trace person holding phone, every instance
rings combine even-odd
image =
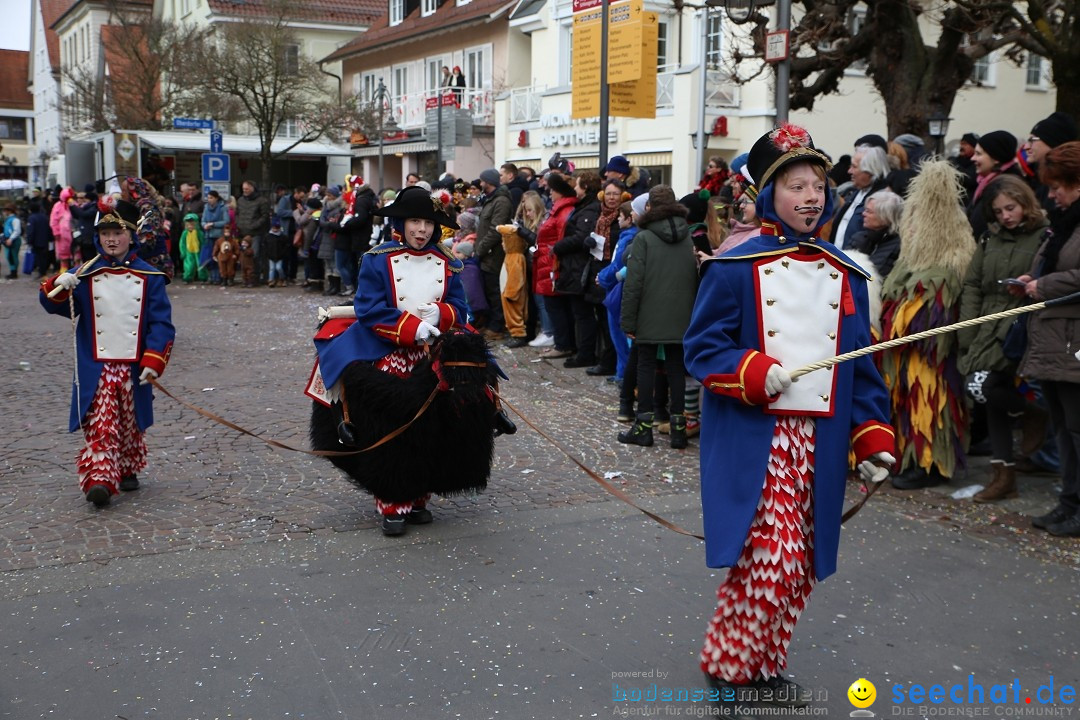
[[[959,370],[969,381],[977,403],[984,405],[991,452],[992,480],[984,489],[973,496],[974,502],[987,503],[1018,496],[1013,452],[1013,423],[1023,416],[1024,437],[1021,448],[1025,455],[1037,451],[1043,441],[1047,419],[1046,412],[1033,403],[1028,403],[1016,384],[1017,359],[1006,357],[1003,341],[1013,321],[1012,317],[959,330],[957,336],[960,348]],[[1034,192],[1021,178],[1003,174],[986,187],[988,231],[979,241],[966,274],[961,298],[960,321],[1009,310],[1024,304],[1023,297],[1010,294],[1008,287],[1026,284],[1016,278],[1030,268],[1048,222]],[[976,375],[986,378],[979,385],[971,386]]]

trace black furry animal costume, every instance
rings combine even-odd
[[[488,361],[487,345],[481,335],[452,329],[434,342],[430,357],[419,362],[407,378],[380,370],[372,363],[354,362],[345,370],[342,380],[344,399],[353,428],[356,449],[366,448],[410,421],[438,385],[433,402],[405,432],[374,449],[354,455],[329,457],[331,462],[346,473],[356,484],[385,503],[404,504],[431,493],[444,496],[484,490],[489,477],[493,455],[492,415],[496,411],[491,389],[497,382],[497,367]],[[339,441],[340,409],[314,402],[310,430],[312,448],[319,450],[353,450]],[[453,455],[444,452],[452,438]]]

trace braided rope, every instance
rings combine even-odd
[[[912,335],[897,338],[805,365],[791,372],[792,380],[819,369],[824,369],[855,358],[907,344],[938,335],[997,320],[1011,317],[1047,308],[1047,302],[1044,301],[952,324],[919,332]]]

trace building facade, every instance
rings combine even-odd
[[[679,192],[695,187],[703,172],[702,159],[716,154],[729,160],[748,149],[762,133],[773,127],[776,114],[774,75],[768,70],[752,80],[737,85],[728,72],[735,47],[749,48],[744,29],[725,18],[723,10],[682,9],[646,0],[644,9],[658,14],[659,30],[655,119],[610,118],[608,155],[625,154],[633,165],[647,168],[655,181],[669,182]],[[519,60],[531,68],[529,81],[512,87],[496,98],[495,158],[543,168],[556,150],[583,169],[598,166],[599,118],[571,118],[571,81],[574,60],[572,0],[523,0],[511,14],[510,26],[528,36],[528,58]],[[963,133],[1007,129],[1022,140],[1035,122],[1054,110],[1055,94],[1047,79],[1049,65],[1036,56],[1019,68],[997,53],[978,63],[971,82],[960,92],[950,114],[952,118],[946,148],[955,144]],[[887,134],[884,106],[866,75],[854,68],[843,79],[839,93],[819,98],[813,112],[793,111],[790,120],[808,127],[817,144],[835,156],[851,152],[854,139],[867,133]],[[696,150],[696,135],[702,127],[706,141],[704,153]],[[707,68],[703,84],[700,68]]]
[[[26,82],[29,71],[30,53],[26,51],[0,50],[0,193],[25,189],[29,182],[34,146],[34,122],[33,99]]]
[[[495,99],[498,94],[531,81],[529,42],[524,33],[509,26],[509,15],[518,2],[502,0],[387,0],[383,13],[369,30],[327,57],[324,62],[341,61],[347,85],[360,97],[382,106],[386,120],[380,148],[379,137],[353,137],[354,170],[380,186],[401,187],[409,173],[415,173],[432,182],[443,168],[457,177],[474,178],[484,169],[503,162],[496,151]],[[439,163],[439,130],[440,96],[442,121],[442,167]],[[461,80],[449,87],[442,68],[449,70],[452,84],[458,69]]]

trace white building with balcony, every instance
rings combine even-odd
[[[443,99],[443,167],[458,177],[474,179],[483,169],[501,164],[502,158],[496,153],[494,95],[531,82],[529,42],[525,34],[508,26],[509,16],[518,0],[387,0],[386,12],[370,29],[325,58],[324,62],[342,62],[346,85],[361,98],[375,99],[381,81],[386,91],[381,101],[388,119],[380,148],[379,137],[355,136],[353,146],[353,170],[377,185],[401,187],[409,173],[417,173],[430,182],[439,175],[437,115],[440,89]],[[445,89],[443,68],[460,69],[465,87]],[[380,158],[384,167],[384,180],[377,177]]]
[[[704,159],[716,154],[729,160],[748,149],[763,132],[773,127],[776,113],[773,74],[769,68],[746,84],[735,84],[728,73],[733,47],[749,45],[743,28],[728,21],[722,9],[704,10],[645,0],[644,11],[658,13],[656,119],[610,118],[608,155],[626,155],[633,165],[648,168],[654,182],[671,183],[678,193],[695,188],[701,176],[695,137],[701,126],[706,138]],[[598,167],[599,118],[571,119],[571,81],[574,58],[572,0],[520,0],[510,15],[509,27],[529,36],[528,57],[514,60],[531,69],[531,77],[496,96],[495,159],[542,168],[556,150],[580,168]],[[998,53],[978,62],[971,82],[959,94],[951,111],[952,123],[948,139],[954,145],[963,133],[1007,129],[1022,140],[1035,122],[1054,111],[1055,92],[1048,80],[1048,62],[1033,56],[1020,68]],[[885,106],[860,68],[848,70],[839,93],[818,99],[814,112],[792,111],[790,120],[808,127],[817,144],[836,156],[851,152],[853,139],[868,133],[886,134]],[[700,74],[703,57],[708,71],[703,89]]]

